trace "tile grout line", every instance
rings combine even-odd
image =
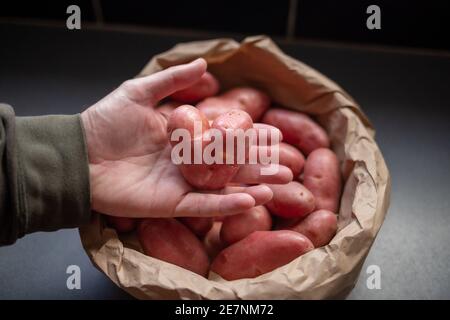
[[[295,33],[297,14],[298,0],[289,0],[289,4],[287,21],[286,30],[286,36],[288,40],[291,40],[295,38]]]
[[[93,9],[95,17],[96,22],[98,26],[103,26],[104,24],[104,20],[102,7],[101,2],[100,0],[91,0],[91,2]]]

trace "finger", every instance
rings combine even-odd
[[[283,137],[281,132],[278,128],[271,125],[260,123],[253,123],[253,128],[257,130],[256,131],[258,139],[255,141],[259,144],[269,145],[278,143],[282,141]],[[260,137],[267,137],[267,142],[263,141]],[[266,134],[262,134],[265,130]]]
[[[289,182],[293,180],[293,175],[291,170],[287,167],[282,165],[274,164],[267,165],[255,164],[250,165],[245,165],[241,166],[237,174],[233,178],[232,182],[236,182],[248,184],[258,184],[263,183],[280,184],[284,184]]]
[[[175,209],[175,216],[181,216],[204,217],[236,214],[252,208],[255,206],[255,201],[253,197],[246,193],[220,194],[198,193],[192,192],[187,194]]]
[[[242,193],[246,193],[250,195],[254,198],[255,202],[255,206],[263,205],[272,199],[273,195],[273,191],[269,187],[265,185],[257,185],[253,186],[228,186],[221,190],[223,194]]]
[[[207,64],[205,60],[201,58],[199,58],[187,64],[177,65],[151,75],[126,81],[124,84],[125,89],[129,97],[137,101],[143,101],[148,102],[152,105],[175,92],[186,88],[192,85],[199,80],[206,70]]]
[[[247,161],[248,164],[260,164],[264,165],[275,164],[279,164],[280,160],[280,152],[279,143],[274,145],[267,146],[259,145],[252,145],[249,151]]]

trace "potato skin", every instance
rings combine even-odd
[[[182,105],[180,102],[174,101],[168,101],[161,104],[156,107],[156,110],[161,113],[167,117],[169,117],[172,111],[176,109],[178,107]]]
[[[189,87],[185,89],[176,92],[171,95],[171,99],[184,103],[195,103],[203,99],[216,95],[220,89],[220,85],[218,80],[209,72],[205,72],[200,79],[196,83]]]
[[[294,218],[303,217],[312,212],[315,207],[315,200],[313,194],[299,182],[293,181],[286,184],[268,184],[274,194],[272,200],[265,204],[266,206],[272,214],[285,218]]]
[[[286,143],[282,142],[279,145],[279,164],[286,166],[291,169],[294,177],[298,177],[302,171],[305,163],[305,159],[302,153],[296,148]]]
[[[270,108],[265,114],[262,120],[263,123],[269,124],[279,128],[283,135],[284,141],[300,149],[302,153],[307,155],[317,148],[329,147],[330,144],[328,136],[324,129],[315,122],[306,114],[279,108]]]
[[[216,221],[220,222],[223,222],[225,218],[225,216],[215,216],[214,219],[215,223]]]
[[[242,105],[238,101],[224,98],[220,96],[213,96],[215,97],[210,97],[199,102],[196,106],[209,120],[213,121],[219,116],[231,110],[236,109],[241,109]]]
[[[223,113],[232,109],[238,109],[247,112],[251,117],[253,121],[258,121],[266,110],[270,107],[270,98],[263,92],[257,89],[249,87],[238,87],[233,89],[232,89],[217,97],[208,98],[195,105],[211,120],[213,120]]]
[[[212,227],[213,225],[214,219],[211,217],[181,217],[177,219],[182,222],[185,225],[195,234],[200,237],[201,237],[205,236]]]
[[[181,164],[179,168],[183,176],[188,183],[193,186],[199,189],[204,190],[215,190],[220,189],[226,186],[232,179],[237,173],[239,169],[239,165],[211,164],[213,165],[199,164]]]
[[[117,232],[121,233],[125,233],[133,231],[136,227],[138,222],[138,219],[126,217],[121,217],[105,215],[106,220],[108,225],[115,229]]]
[[[242,129],[244,132],[253,127],[253,122],[249,114],[244,111],[236,109],[233,109],[221,115],[214,120],[211,125],[212,128],[219,130],[222,132],[224,139],[223,153],[224,157],[223,160],[225,164],[227,160],[227,142],[225,138],[228,132],[231,134],[235,133],[237,129]],[[237,144],[235,141],[234,145],[233,154],[230,155],[230,160],[234,159],[233,164],[237,164]],[[245,154],[245,160],[247,160],[250,145],[246,145]]]
[[[316,200],[316,209],[325,209],[337,213],[341,194],[342,180],[339,165],[339,161],[334,152],[329,149],[321,148],[312,152],[308,157],[305,164],[303,179],[303,182],[306,188],[310,189]]]
[[[210,128],[209,122],[207,118],[196,108],[190,105],[181,105],[171,112],[168,120],[167,127],[168,135],[170,143],[174,146],[179,142],[175,141],[172,141],[171,136],[172,132],[177,129],[187,129],[193,139],[201,138],[201,135]],[[196,131],[195,133],[194,127],[196,122],[201,123],[201,129],[195,137]]]
[[[223,151],[224,159],[224,164],[181,164],[179,168],[186,181],[196,188],[206,190],[210,190],[223,188],[229,182],[230,182],[239,169],[239,165],[235,162],[231,164],[225,164],[227,154]],[[171,114],[168,121],[168,128],[169,140],[173,131],[180,128],[187,129],[192,137],[194,134],[194,121],[201,122],[201,132],[193,139],[202,139],[210,128],[209,122],[203,114],[197,108],[187,105],[183,105],[174,110]],[[236,129],[243,129],[244,131],[253,127],[253,123],[250,117],[246,112],[239,110],[231,110],[217,117],[211,125],[211,128],[217,129],[224,134],[224,148],[226,148],[226,142],[225,135],[227,131],[233,131]],[[202,148],[206,147],[209,141],[202,141]],[[192,146],[192,150],[191,161],[195,160],[193,156],[194,149]],[[179,141],[171,141],[172,146],[176,145]]]
[[[222,221],[215,221],[212,227],[208,232],[204,238],[203,243],[207,253],[211,260],[213,260],[226,246],[226,245],[220,238],[220,234],[222,225]]]
[[[248,87],[238,87],[225,92],[222,96],[223,98],[238,101],[242,106],[242,110],[246,111],[250,115],[254,121],[258,121],[264,113],[269,107],[271,103],[270,99],[268,95],[262,91],[254,88]]]
[[[272,219],[270,214],[264,206],[257,206],[243,213],[225,217],[221,228],[220,237],[223,242],[228,244],[232,244],[241,240],[255,231],[267,231],[271,229],[272,225]]]
[[[243,129],[244,131],[253,127],[253,122],[250,116],[247,112],[238,109],[230,110],[216,118],[213,122],[211,126],[212,128],[216,128],[222,130],[226,130]]]
[[[209,260],[206,252],[200,240],[185,226],[180,222],[173,218],[150,218],[142,221],[138,229],[138,238],[145,254],[150,256],[181,267],[206,277],[209,267]]]
[[[300,233],[306,236],[313,244],[315,248],[321,247],[329,243],[336,233],[337,229],[337,219],[336,215],[332,212],[327,210],[318,210],[313,212],[307,216],[296,225],[289,228],[289,230],[295,231]]]
[[[288,263],[314,248],[310,240],[304,236],[296,232],[288,230],[282,230],[278,231],[256,231],[240,241],[224,249],[214,260],[211,265],[211,270],[226,280],[234,280],[246,278],[253,278],[271,271]]]

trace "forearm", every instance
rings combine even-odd
[[[1,164],[0,189],[0,244],[9,244],[26,234],[38,231],[50,231],[62,228],[75,227],[87,222],[90,216],[89,172],[83,128],[78,115],[66,116],[16,117],[11,107],[4,105],[0,105],[0,117],[2,121],[0,143]]]

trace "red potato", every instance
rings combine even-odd
[[[218,97],[212,97],[204,100],[197,104],[197,107],[205,114],[208,119],[213,120],[222,114],[230,110],[235,109],[243,110],[249,114],[253,121],[258,121],[270,105],[270,98],[262,91],[249,87],[237,87],[226,92]]]
[[[307,115],[296,111],[292,111],[279,108],[270,108],[265,114],[261,122],[277,127],[282,132],[284,141],[300,149],[303,153],[307,155],[317,148],[329,147],[330,144],[329,139],[324,129],[315,122]]]
[[[232,244],[241,240],[255,231],[267,231],[271,229],[272,225],[272,219],[270,214],[264,206],[257,206],[243,213],[226,217],[223,222],[220,235],[222,241],[228,244]]]
[[[313,243],[315,248],[321,247],[329,243],[336,233],[337,229],[337,219],[336,215],[332,212],[327,210],[319,210],[310,214],[296,225],[289,228],[289,230],[295,231],[300,233],[306,236]]]
[[[254,88],[248,87],[238,87],[228,91],[221,95],[223,98],[238,101],[242,106],[242,110],[246,111],[250,115],[254,121],[258,121],[264,113],[269,107],[271,103],[269,96],[262,91]]]
[[[172,101],[167,101],[169,102],[165,102],[158,106],[157,106],[156,110],[163,114],[164,115],[169,116],[173,110],[174,110],[182,104],[180,102]]]
[[[210,127],[209,121],[204,115],[204,114],[194,107],[189,105],[183,105],[178,107],[172,111],[168,120],[167,128],[170,141],[173,147],[175,145],[179,142],[170,140],[172,132],[177,129],[186,129],[189,133],[193,139],[201,138],[205,131],[207,131]],[[199,133],[195,132],[195,123],[200,124]]]
[[[242,240],[224,249],[214,260],[211,265],[211,270],[226,280],[234,280],[246,278],[253,278],[265,273],[269,272],[290,262],[300,256],[313,249],[314,247],[310,240],[304,236],[296,232],[288,230],[282,230],[278,231],[256,231],[251,234]]]
[[[137,225],[138,219],[125,217],[119,217],[106,215],[107,224],[113,228],[118,232],[121,233],[125,233],[133,231],[136,227]]]
[[[200,189],[221,189],[229,183],[239,170],[239,165],[235,164],[208,164],[204,163],[198,164],[182,164],[179,167],[182,174],[186,180],[193,186]],[[168,129],[169,139],[174,147],[179,141],[171,141],[170,136],[175,129],[185,129],[189,131],[193,137],[192,144],[194,140],[201,139],[202,152],[209,142],[207,142],[202,138],[209,133],[210,125],[205,116],[197,108],[187,105],[183,105],[173,111],[170,116],[168,122]],[[253,123],[249,115],[243,111],[239,110],[231,110],[215,119],[210,127],[220,131],[223,134],[224,140],[223,150],[226,150],[226,143],[225,134],[230,131],[232,134],[234,130],[239,129],[247,130],[253,127]],[[201,123],[201,129],[194,137],[194,121]],[[193,155],[195,147],[192,147],[191,162],[192,163],[194,159]],[[222,152],[224,163],[227,156],[226,152]]]
[[[142,221],[138,229],[138,238],[145,254],[150,256],[181,267],[189,270],[203,276],[206,276],[209,268],[209,260],[206,252],[200,240],[185,226],[180,222],[172,218],[150,218]]]
[[[239,165],[230,165],[214,164],[210,165],[202,164],[195,164],[189,165],[181,164],[179,168],[183,176],[188,183],[193,186],[199,189],[206,190],[216,190],[221,189],[226,186],[229,181],[236,175],[239,169]]]
[[[233,109],[223,114],[218,117],[212,122],[211,127],[221,131],[224,138],[228,134],[233,135],[237,129],[242,129],[244,132],[249,129],[253,128],[253,123],[250,117],[246,112],[241,110]],[[238,145],[236,137],[233,141],[233,149],[232,154],[228,154],[228,148],[226,139],[224,139],[223,152],[223,161],[227,163],[228,157],[234,164],[238,163],[237,159],[238,155]],[[244,158],[240,160],[247,160],[248,158],[250,145],[246,145],[245,154],[243,154]],[[249,141],[245,141],[249,143]]]
[[[279,143],[279,164],[286,166],[291,169],[294,177],[298,177],[302,171],[305,163],[305,159],[302,153],[296,148],[286,143]]]
[[[213,225],[214,219],[210,217],[180,217],[179,220],[180,221],[185,225],[195,234],[200,237],[201,237],[205,236],[212,227]]]
[[[204,238],[203,241],[206,251],[211,260],[215,258],[226,246],[226,244],[221,240],[220,235],[222,225],[222,221],[215,221],[212,228],[209,231]]]
[[[315,207],[315,200],[313,194],[299,182],[293,181],[286,184],[270,184],[268,185],[273,192],[273,196],[272,200],[265,204],[266,206],[272,214],[285,218],[298,218],[303,217],[312,212]]]
[[[218,80],[209,72],[205,72],[200,79],[200,80],[190,87],[176,92],[171,95],[171,99],[184,103],[195,103],[203,99],[216,95],[219,91],[220,87]]]
[[[213,121],[219,116],[231,110],[236,109],[241,109],[242,105],[236,100],[225,99],[219,96],[211,97],[201,101],[196,106],[209,120]]]
[[[322,148],[314,151],[307,158],[304,169],[303,182],[306,188],[310,189],[316,200],[316,209],[325,209],[337,213],[341,194],[342,180],[339,165],[339,161],[334,152],[329,149]]]

